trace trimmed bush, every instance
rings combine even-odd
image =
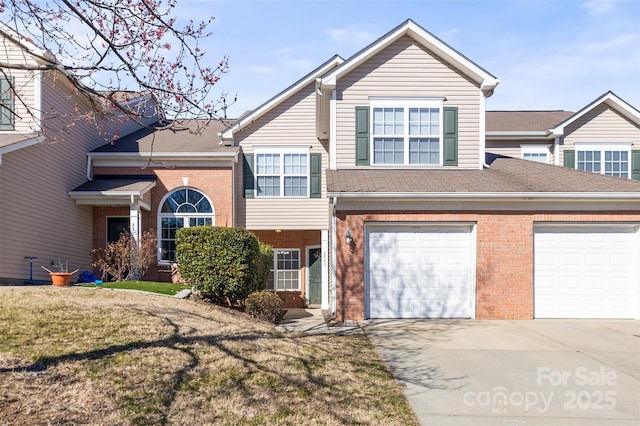
[[[246,312],[254,317],[264,321],[272,322],[277,324],[281,320],[283,315],[284,301],[279,295],[274,292],[265,290],[257,292],[251,293],[247,298],[245,302]]]
[[[256,281],[257,287],[255,290],[265,290],[270,271],[273,267],[273,249],[271,246],[261,242],[259,242],[259,254],[256,259],[255,266]]]
[[[264,287],[264,282],[259,282],[258,269],[255,265],[260,262],[260,249],[258,241],[254,234],[244,228],[206,227],[198,227],[182,228],[176,232],[176,258],[181,277],[205,298],[219,304],[242,304],[249,294]]]

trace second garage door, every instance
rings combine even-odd
[[[640,281],[638,277],[639,262],[637,226],[617,225],[539,225],[535,227],[534,248],[534,316],[538,318],[634,318],[637,314],[637,294],[640,290]]]
[[[473,234],[471,225],[436,226],[432,225],[414,226],[391,226],[369,225],[366,231],[366,258],[367,318],[469,318],[473,316],[473,289],[474,283]]]

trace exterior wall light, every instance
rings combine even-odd
[[[352,237],[352,236],[349,230],[348,229],[345,233],[345,241],[346,245],[350,246],[351,245],[353,240]]]

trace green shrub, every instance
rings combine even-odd
[[[282,318],[283,315],[284,301],[279,295],[274,292],[264,290],[257,292],[251,293],[247,298],[245,302],[246,312],[258,319],[274,323],[278,323]]]
[[[270,245],[263,243],[259,241],[259,254],[256,258],[255,265],[256,282],[256,286],[255,290],[265,290],[270,271],[273,267],[273,249]]]
[[[264,287],[263,283],[259,283],[257,275],[256,260],[260,255],[260,250],[257,238],[250,231],[240,228],[233,228],[204,226],[179,229],[176,233],[176,258],[181,277],[205,298],[220,304],[241,304],[250,293]]]

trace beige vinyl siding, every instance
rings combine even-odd
[[[521,158],[521,152],[520,143],[511,141],[492,141],[486,140],[486,152],[494,154],[507,156],[515,158]]]
[[[616,111],[605,104],[601,104],[565,128],[564,145],[565,149],[573,149],[574,143],[585,142],[596,142],[600,143],[615,142],[631,142],[633,147],[637,148],[640,147],[640,127],[634,124]]]
[[[236,174],[236,204],[237,226],[253,229],[314,230],[327,229],[329,220],[327,199],[325,197],[325,183],[328,160],[326,142],[320,143],[316,137],[316,97],[313,83],[300,90],[258,119],[247,128],[237,133],[234,141],[240,145],[245,153],[253,153],[256,147],[265,146],[303,146],[310,147],[310,153],[322,153],[322,198],[289,198],[281,197],[273,198],[261,197],[250,199],[243,198],[242,175],[242,163],[239,164]]]
[[[35,122],[29,114],[29,108],[35,114],[40,113],[33,110],[35,104],[36,72],[27,70],[13,70],[5,69],[6,74],[14,77],[14,86],[19,95],[14,100],[16,116],[15,123],[15,129],[11,131],[2,131],[0,134],[7,133],[15,133],[28,134],[36,131]],[[35,65],[34,58],[18,46],[4,38],[0,38],[0,61],[13,64],[26,65]]]
[[[478,168],[479,161],[480,91],[477,85],[415,43],[410,37],[404,37],[385,49],[337,82],[338,99],[337,104],[336,159],[338,168],[355,167],[355,106],[369,106],[369,97],[438,97],[445,98],[444,107],[458,107],[458,142],[459,146],[458,163],[460,168]]]
[[[47,76],[43,82],[43,110],[51,112],[42,123],[52,127],[49,136],[57,136],[61,139],[55,143],[46,142],[4,154],[0,168],[0,277],[23,280],[28,277],[28,263],[23,256],[35,256],[39,258],[34,262],[34,279],[48,280],[48,274],[41,269],[40,265],[47,266],[56,259],[68,260],[70,269],[91,270],[91,251],[93,243],[93,208],[89,206],[76,206],[67,192],[86,181],[86,153],[105,143],[94,124],[85,120],[73,119],[73,111],[78,100],[60,80]]]
[[[551,146],[554,140],[550,140],[545,142],[538,140],[519,140],[515,141],[509,140],[486,140],[486,152],[489,153],[506,156],[514,158],[522,158],[522,145]],[[549,164],[554,164],[554,152],[550,150],[549,155]]]

